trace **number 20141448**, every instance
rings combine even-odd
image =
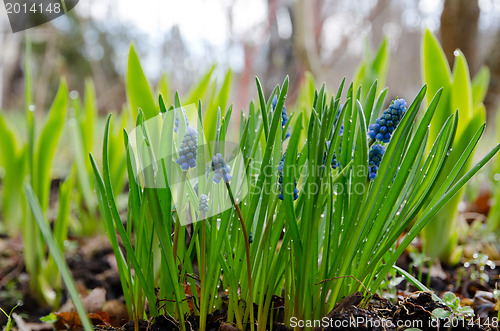
[[[30,3],[32,4],[24,3],[23,4],[17,3],[13,3],[5,2],[6,9],[8,14],[15,14],[24,13],[26,14],[31,13],[35,14],[38,13],[60,13],[62,9],[60,3]]]

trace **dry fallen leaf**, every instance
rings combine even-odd
[[[94,288],[82,301],[83,304],[87,312],[91,313],[96,312],[102,311],[106,298],[106,290],[103,288]]]
[[[110,320],[110,324],[115,327],[121,327],[123,323],[123,321],[127,321],[128,319],[128,314],[126,306],[121,301],[117,300],[110,300],[105,303],[105,304],[103,308],[103,311],[107,312],[109,316]]]
[[[106,290],[103,288],[95,288],[86,295],[87,290],[79,290],[80,294],[82,291],[85,295],[82,294],[83,299],[82,300],[83,305],[87,312],[91,313],[101,311],[105,303],[106,299]],[[62,312],[66,312],[75,311],[72,301],[68,297],[68,301],[65,304],[61,306],[59,310]]]
[[[82,324],[78,313],[74,312],[62,312],[60,313],[54,313],[58,320],[54,323],[54,327],[56,330],[77,329],[82,329]],[[110,319],[109,314],[103,311],[92,313],[87,314],[93,326],[100,325],[110,326]]]

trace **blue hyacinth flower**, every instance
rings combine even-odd
[[[199,211],[202,212],[208,212],[209,210],[209,202],[208,204],[209,199],[207,195],[203,194],[201,194],[199,200]]]
[[[395,99],[391,104],[376,121],[376,123],[369,126],[368,136],[372,139],[375,139],[382,142],[387,143],[390,141],[392,133],[393,133],[397,126],[399,124],[407,109],[407,102],[403,99]]]
[[[286,106],[283,106],[282,111],[282,115],[281,113],[282,119],[282,129],[284,129],[289,119],[287,111]],[[273,98],[272,103],[273,112],[275,110],[277,103],[277,97],[276,94]],[[288,129],[285,136],[285,140],[290,137],[290,130]]]
[[[181,167],[183,171],[187,171],[190,168],[196,167],[197,148],[198,138],[197,139],[198,133],[195,128],[191,127],[187,127],[186,132],[182,140],[181,146],[179,150],[179,156],[176,161]]]
[[[385,147],[379,144],[374,144],[371,148],[369,152],[368,176],[368,180],[373,180],[376,176],[379,167],[382,159],[385,152]]]
[[[338,166],[339,165],[337,161],[337,153],[335,152],[334,151],[331,165],[332,169],[336,169]],[[342,124],[339,129],[340,141],[340,147],[339,145],[338,155],[340,155],[341,151],[342,140],[344,125]],[[323,165],[326,163],[327,151],[325,151],[323,159]],[[327,148],[331,147],[330,146],[331,141],[327,141]]]
[[[278,172],[279,178],[278,176],[279,188],[280,192],[279,197],[280,200],[283,200],[284,196],[283,195],[283,171],[286,153],[287,152],[285,152],[278,166]],[[293,200],[297,200],[298,199],[298,195],[299,191],[297,188],[297,182],[295,179],[294,184]]]
[[[331,167],[334,169],[336,169],[338,166],[339,165],[337,161],[337,155],[334,151],[331,163]],[[323,161],[323,166],[325,165],[327,156],[327,151],[324,152]],[[331,142],[329,141],[327,141],[327,148],[329,148]],[[338,155],[339,154],[341,153],[341,147],[339,147]],[[341,129],[342,131],[342,128]]]
[[[177,133],[179,128],[179,119],[178,112],[175,113],[174,131],[175,132]],[[187,127],[188,125],[189,127],[189,121],[186,114],[186,110],[184,108],[180,108],[182,109],[182,113]]]
[[[213,182],[218,184],[221,180],[222,179],[223,179],[225,183],[229,183],[232,177],[230,174],[231,170],[230,166],[226,163],[221,153],[218,153],[212,157],[212,169],[214,172]]]

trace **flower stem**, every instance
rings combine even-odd
[[[368,144],[368,148],[369,148],[374,144],[376,140],[374,139],[370,139],[369,143]]]
[[[200,285],[201,289],[200,294],[200,330],[205,330],[206,326],[206,320],[207,312],[206,314],[205,295],[205,282],[206,266],[205,262],[206,242],[206,227],[205,212],[202,212],[201,215],[202,222],[201,245],[201,249],[200,251],[201,255],[199,272],[200,280]]]
[[[179,189],[178,199],[177,212],[178,217],[176,217],[175,226],[173,245],[173,253],[174,261],[177,261],[177,253],[178,245],[180,230],[180,218],[183,217],[183,208],[182,201],[183,199],[185,182],[187,177],[187,171],[183,171],[181,177],[180,183],[181,185]]]
[[[238,205],[234,199],[229,183],[225,182],[231,201],[235,208],[239,218],[245,242],[245,243],[247,270],[249,298],[250,303],[246,305],[250,310],[250,326],[252,331],[254,331],[254,323],[253,298],[253,292],[251,272],[250,250],[248,234],[244,220],[240,209]]]

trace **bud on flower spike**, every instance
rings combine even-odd
[[[282,129],[284,129],[289,119],[287,112],[287,110],[285,106],[283,106],[282,111]],[[272,101],[273,112],[276,107],[277,103],[277,96],[275,95]],[[290,137],[290,135],[291,135],[289,130],[288,129],[284,139],[286,139]]]
[[[215,183],[219,183],[222,179],[228,184],[232,177],[230,174],[231,169],[230,167],[225,161],[221,153],[218,153],[212,157],[212,168],[214,172],[213,182]]]
[[[279,178],[278,178],[280,194],[279,195],[279,199],[283,201],[284,196],[283,195],[283,171],[285,159],[286,152],[285,152],[278,166],[278,172]],[[295,180],[294,186],[293,199],[297,201],[299,190],[298,192],[297,185],[297,181]]]
[[[333,151],[333,155],[331,163],[331,167],[334,169],[336,169],[338,166],[336,155],[335,151],[334,153]],[[324,154],[323,161],[323,165],[325,165],[327,156],[327,151],[325,151]],[[329,148],[331,142],[329,141],[327,141],[327,148]],[[341,153],[341,149],[339,146],[339,154]],[[341,130],[343,129],[341,126]]]
[[[196,167],[197,147],[198,137],[197,139],[198,132],[192,127],[187,127],[185,134],[182,140],[181,146],[179,150],[179,157],[176,162],[180,165],[183,171],[187,171],[190,168]]]
[[[334,151],[331,164],[331,166],[334,170],[335,169],[338,167],[338,163],[337,161],[336,154]],[[344,125],[342,124],[339,129],[340,141],[340,145],[342,144],[342,140]],[[326,163],[327,151],[325,151],[323,159],[323,165]],[[329,148],[331,142],[329,141],[327,141],[327,148]],[[339,147],[338,154],[342,153],[341,152],[341,147]]]
[[[201,194],[199,200],[199,211],[202,212],[208,212],[209,210],[209,205],[208,203],[209,199],[207,195],[203,194]]]
[[[179,120],[177,112],[175,115],[174,132],[176,132],[177,134],[179,127]],[[182,113],[184,117],[186,125],[187,126],[189,126],[189,121],[186,115],[186,112],[184,108],[182,108]]]
[[[374,144],[371,148],[369,154],[369,161],[368,178],[369,180],[373,180],[376,176],[377,171],[379,167],[383,156],[385,152],[385,147],[381,145],[377,144]]]
[[[376,123],[369,126],[368,136],[372,139],[375,139],[387,143],[389,142],[392,134],[395,129],[400,122],[403,116],[407,109],[407,102],[403,99],[395,99],[391,104],[376,121]]]

